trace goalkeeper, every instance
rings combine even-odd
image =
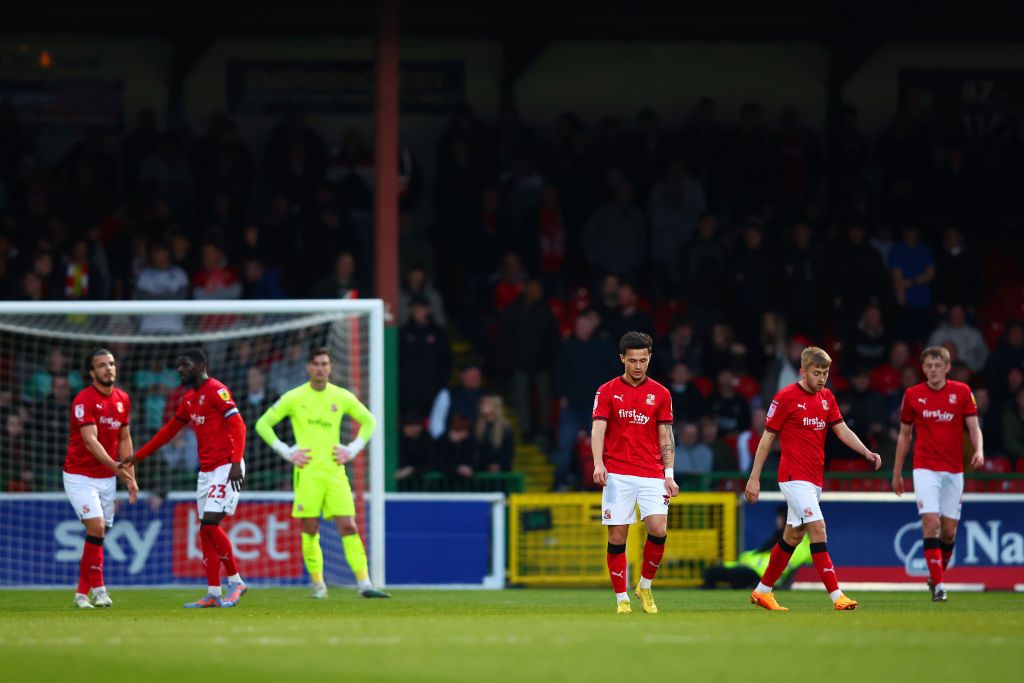
[[[370,598],[389,598],[388,594],[375,588],[369,580],[367,556],[355,522],[355,504],[344,466],[359,454],[376,428],[376,418],[350,391],[330,383],[331,359],[327,348],[317,347],[309,353],[307,368],[310,381],[283,394],[256,422],[255,428],[260,437],[283,458],[293,465],[294,502],[292,516],[302,521],[302,549],[304,561],[312,581],[312,598],[322,599],[327,597],[319,530],[319,517],[333,518],[338,528],[347,561],[356,578],[360,596]],[[360,425],[357,437],[348,444],[339,444],[340,428],[344,415],[348,415]],[[285,418],[289,418],[297,444],[289,446],[278,439],[272,427]]]

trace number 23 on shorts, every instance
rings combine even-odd
[[[226,484],[215,484],[210,487],[208,494],[208,498],[213,499],[221,499],[226,497]]]

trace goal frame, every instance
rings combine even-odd
[[[0,322],[8,315],[60,316],[65,315],[134,315],[325,314],[363,313],[369,315],[369,408],[381,426],[368,445],[370,461],[370,487],[367,493],[370,520],[369,539],[369,561],[370,576],[375,585],[383,586],[385,582],[385,464],[386,442],[384,355],[384,302],[379,299],[286,299],[282,300],[260,300],[96,301],[67,302],[61,301],[29,302],[0,302]]]

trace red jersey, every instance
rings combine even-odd
[[[91,384],[76,394],[71,406],[69,440],[64,469],[67,473],[82,475],[94,478],[106,478],[115,476],[114,472],[98,461],[92,453],[88,451],[82,438],[81,429],[86,426],[94,424],[97,428],[97,437],[99,442],[110,457],[117,462],[120,428],[129,424],[130,401],[127,393],[115,387],[109,397],[102,393]]]
[[[671,395],[667,389],[656,381],[647,378],[635,387],[629,384],[621,376],[606,383],[599,388],[595,397],[592,419],[607,421],[604,445],[603,460],[609,473],[664,479],[664,467],[661,456],[658,432],[658,425],[673,423]]]
[[[900,422],[913,425],[916,437],[914,447],[913,468],[956,473],[963,472],[963,440],[965,417],[978,415],[974,394],[966,384],[955,381],[947,381],[941,389],[933,390],[925,382],[907,388],[902,401]]]
[[[207,472],[231,462],[233,447],[227,420],[240,412],[228,388],[222,382],[210,377],[198,390],[189,389],[182,399],[175,414],[176,419],[189,423],[195,432],[197,439],[200,471]]]
[[[767,410],[766,430],[779,435],[782,453],[778,474],[778,482],[807,481],[819,487],[823,485],[824,460],[824,446],[828,428],[843,421],[836,399],[830,390],[826,388],[818,392],[807,391],[798,382],[780,390]]]

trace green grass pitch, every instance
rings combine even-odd
[[[948,604],[932,604],[926,593],[860,593],[858,611],[834,612],[824,592],[779,592],[780,602],[793,610],[788,613],[770,613],[749,605],[746,592],[654,589],[661,614],[645,615],[634,598],[632,615],[615,615],[612,595],[606,590],[396,591],[392,600],[360,600],[349,590],[334,588],[327,602],[312,601],[304,589],[252,589],[235,609],[185,610],[180,605],[199,596],[200,590],[116,590],[113,609],[73,610],[70,591],[0,591],[0,679],[11,682],[84,681],[159,683],[166,681],[299,681],[461,681],[477,683],[504,681],[606,682],[645,681],[916,681],[1011,680],[1019,675],[1024,629],[1024,596],[1004,593],[952,594]]]

